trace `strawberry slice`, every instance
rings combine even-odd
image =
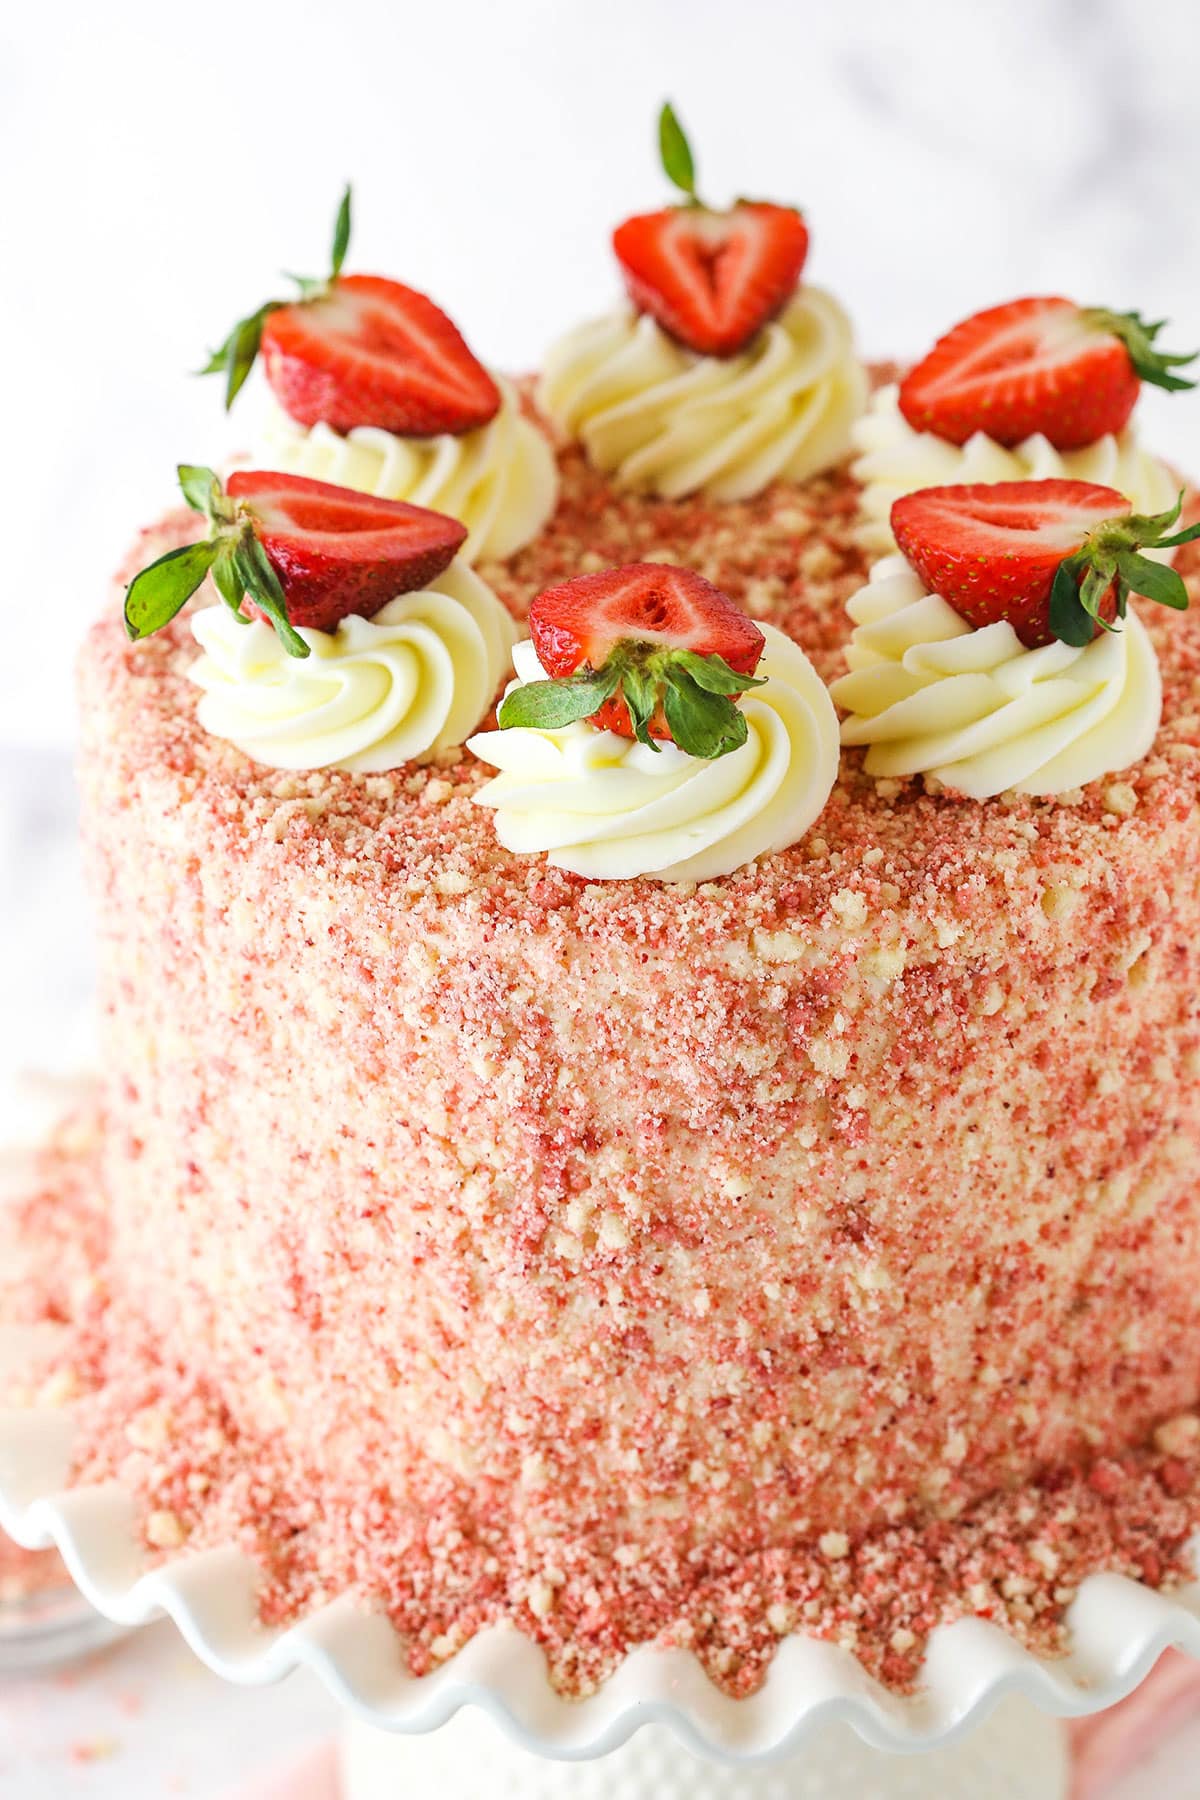
[[[798,210],[773,203],[743,200],[724,212],[706,207],[697,200],[692,152],[669,104],[664,106],[659,123],[660,147],[665,173],[687,196],[687,203],[632,217],[616,228],[612,241],[631,300],[638,309],[653,316],[668,334],[700,354],[729,358],[743,348],[784,305],[798,285],[807,254],[808,230]]]
[[[650,313],[669,335],[700,354],[729,358],[741,350],[790,298],[798,283],[807,253],[808,233],[801,216],[792,209],[764,202],[743,202],[726,212],[676,207],[629,218],[613,234],[613,248],[621,264],[629,297],[640,311]]]
[[[454,323],[424,293],[382,277],[341,274],[351,230],[351,191],[346,188],[335,225],[330,274],[326,279],[295,277],[301,293],[296,301],[271,300],[237,323],[202,372],[226,374],[226,409],[232,404],[261,349],[267,378],[283,408],[304,427],[323,422],[340,433],[366,425],[403,435],[460,434],[487,423],[498,411],[502,400],[496,383],[474,356]]]
[[[370,617],[396,595],[424,588],[446,569],[468,535],[465,525],[444,515],[408,503],[396,502],[290,474],[240,470],[230,475],[225,492],[240,506],[280,580],[290,624],[329,632],[347,615]],[[243,609],[252,616],[270,616],[248,596]]]
[[[311,651],[297,627],[331,632],[348,615],[370,617],[395,596],[424,587],[447,567],[467,536],[464,525],[439,513],[286,473],[238,470],[224,488],[211,468],[181,464],[178,474],[185,500],[209,519],[209,536],[171,551],[137,574],[125,593],[125,624],[130,637],[138,640],[166,626],[210,574],[221,596],[239,618],[259,617],[272,623],[289,654],[305,658]]]
[[[1142,379],[1173,391],[1196,385],[1171,371],[1194,360],[1194,355],[1170,355],[1155,348],[1155,340],[1165,321],[1148,324],[1135,313],[1120,314],[1055,297],[1020,299],[981,311],[952,328],[905,378],[899,392],[899,409],[912,427],[960,445],[980,430],[1002,445],[1013,446],[1039,433],[1060,450],[1075,449],[1124,428],[1136,402]]]
[[[1036,648],[1056,639],[1080,646],[1125,614],[1130,591],[1183,611],[1189,603],[1186,588],[1175,570],[1140,554],[1141,549],[1172,547],[1200,535],[1200,524],[1168,536],[1180,513],[1183,495],[1171,511],[1153,516],[1130,515],[1127,500],[1115,489],[1079,481],[1053,480],[968,484],[925,489],[900,497],[892,507],[891,525],[899,547],[929,591],[939,595],[972,626],[981,628],[1007,621],[1025,645]]]
[[[272,311],[261,332],[265,376],[286,412],[304,426],[324,422],[341,433],[366,424],[398,434],[416,436],[465,432],[490,421],[502,403],[495,381],[472,354],[454,323],[425,294],[381,277],[349,275],[336,278],[323,296]]]
[[[765,647],[764,634],[715,586],[691,570],[665,564],[637,563],[578,577],[542,592],[532,603],[529,622],[533,644],[548,680],[513,689],[502,704],[499,725],[554,729],[582,719],[657,749],[656,740],[670,740],[691,755],[712,759],[746,742],[747,723],[733,700],[745,690],[762,684],[753,676]]]

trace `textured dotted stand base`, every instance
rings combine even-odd
[[[797,1755],[777,1765],[732,1767],[696,1758],[664,1725],[648,1725],[610,1755],[580,1764],[546,1761],[517,1746],[488,1715],[466,1708],[439,1730],[418,1738],[399,1738],[357,1722],[347,1726],[342,1743],[343,1800],[406,1800],[417,1793],[442,1800],[580,1800],[931,1800],[1065,1800],[1069,1786],[1065,1728],[1020,1698],[1009,1698],[982,1724],[952,1746],[908,1757],[871,1749],[840,1720],[818,1729]]]

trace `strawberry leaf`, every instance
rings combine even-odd
[[[285,596],[276,572],[262,545],[251,529],[246,529],[236,542],[234,554],[236,574],[248,595],[269,618],[287,653],[295,658],[307,658],[310,654],[309,646],[293,627],[288,616]]]
[[[331,255],[331,279],[335,279],[341,272],[349,244],[352,225],[352,189],[348,182],[344,191],[336,216]]]
[[[180,488],[189,507],[211,518],[221,494],[220,484],[214,471],[206,466],[180,464],[176,469]]]
[[[1190,601],[1184,581],[1174,569],[1140,554],[1142,550],[1172,548],[1200,537],[1200,523],[1170,536],[1166,534],[1179,518],[1184,496],[1182,491],[1173,507],[1155,515],[1128,514],[1105,520],[1089,532],[1080,550],[1060,562],[1051,587],[1049,623],[1053,637],[1078,648],[1090,643],[1097,625],[1113,629],[1100,615],[1100,607],[1115,579],[1118,618],[1125,618],[1130,591],[1176,610],[1186,610]]]
[[[689,142],[670,103],[664,101],[659,118],[659,144],[662,166],[669,180],[693,203],[697,202],[695,162]]]
[[[727,695],[702,688],[688,671],[676,666],[668,671],[664,697],[664,712],[674,743],[688,755],[708,760],[721,756],[745,743],[749,734],[745,716]]]
[[[733,698],[748,688],[762,686],[763,679],[737,672],[721,657],[631,639],[619,641],[599,671],[589,670],[556,680],[533,683],[513,690],[503,701],[497,718],[501,728],[524,725],[550,730],[594,715],[619,689],[636,740],[657,753],[662,745],[649,729],[660,711],[672,739],[685,753],[710,760],[746,742],[747,725]]]
[[[292,303],[280,300],[269,300],[255,311],[237,322],[219,348],[212,352],[199,374],[224,373],[226,377],[225,410],[229,410],[245,382],[259,353],[264,325],[271,313],[289,304],[302,304],[306,301],[323,296],[340,273],[348,249],[352,222],[350,184],[344,191],[336,216],[331,256],[331,274],[325,278],[291,276],[300,290],[300,301]]]
[[[1151,515],[1130,514],[1126,520],[1120,522],[1127,536],[1132,541],[1143,544],[1159,544],[1163,542],[1162,533],[1175,524],[1181,514],[1185,491],[1181,489],[1173,506],[1157,514]]]
[[[1094,637],[1094,622],[1085,610],[1080,595],[1080,576],[1085,564],[1083,555],[1065,558],[1059,565],[1051,588],[1049,618],[1050,628],[1055,638],[1073,647],[1085,647]]]
[[[650,671],[637,663],[630,663],[624,670],[621,684],[623,697],[634,728],[634,735],[637,740],[657,753],[660,748],[649,733],[649,725],[657,710],[659,701],[659,683]]]
[[[1167,321],[1147,322],[1135,311],[1119,313],[1102,308],[1087,308],[1083,314],[1085,321],[1096,329],[1114,334],[1124,343],[1136,374],[1143,380],[1170,391],[1190,389],[1197,385],[1196,381],[1183,378],[1172,373],[1173,369],[1192,363],[1200,353],[1171,354],[1158,349],[1154,341]]]
[[[1080,602],[1087,616],[1106,630],[1112,630],[1111,625],[1101,617],[1100,608],[1112,585],[1114,572],[1113,568],[1093,563],[1087,568],[1079,587]],[[1123,611],[1119,596],[1118,602],[1119,610]]]
[[[249,624],[249,620],[241,610],[245,589],[238,567],[236,542],[225,539],[219,543],[218,554],[212,566],[212,578],[222,599],[240,623]]]
[[[178,465],[179,484],[189,505],[209,518],[209,535],[201,541],[172,550],[140,572],[128,586],[124,607],[126,627],[132,639],[148,636],[170,622],[210,572],[219,595],[242,624],[248,622],[241,609],[247,594],[269,619],[289,655],[304,659],[311,649],[291,623],[280,578],[256,532],[250,511],[226,492],[218,476],[204,465]]]
[[[269,302],[239,324],[232,335],[226,363],[225,411],[229,410],[245,382],[258,355],[265,321],[272,312],[278,309],[279,303]]]
[[[709,693],[733,696],[751,688],[764,685],[766,678],[743,674],[735,670],[718,654],[702,655],[692,651],[680,650],[672,653],[671,662],[689,674],[699,687]]]
[[[1185,584],[1176,570],[1169,566],[1158,563],[1131,551],[1121,555],[1118,560],[1118,568],[1123,582],[1129,590],[1173,609],[1183,611],[1188,609],[1189,599]]]
[[[218,555],[219,545],[214,539],[205,539],[169,551],[135,576],[127,588],[124,603],[124,620],[128,636],[135,642],[161,629],[171,621],[202,584]]]
[[[600,671],[558,679],[533,682],[513,689],[504,699],[498,712],[498,723],[501,728],[559,729],[592,716],[615,692],[620,680],[620,671],[609,664]]]

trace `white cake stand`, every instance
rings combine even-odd
[[[969,1736],[946,1747],[907,1757],[868,1747],[847,1723],[838,1720],[815,1728],[800,1751],[775,1763],[732,1766],[701,1757],[683,1747],[668,1724],[649,1724],[608,1756],[580,1763],[552,1762],[514,1743],[492,1718],[463,1710],[438,1731],[420,1738],[395,1738],[354,1720],[345,1729],[341,1749],[343,1800],[401,1800],[401,1796],[436,1794],[443,1800],[520,1800],[716,1800],[931,1800],[1066,1800],[1069,1783],[1066,1737],[1061,1723],[1012,1696]]]

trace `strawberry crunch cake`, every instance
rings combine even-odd
[[[749,1692],[788,1631],[832,1637],[893,1684],[912,1682],[932,1626],[973,1612],[1049,1649],[1081,1577],[1107,1567],[1156,1583],[1180,1578],[1200,1510],[1200,617],[1200,566],[1176,481],[1130,435],[1140,381],[1186,384],[1140,319],[1054,299],[993,308],[954,330],[898,385],[866,373],[839,302],[803,281],[808,232],[798,212],[765,202],[702,206],[688,142],[666,108],[660,138],[679,204],[625,222],[613,239],[630,304],[556,344],[538,383],[493,378],[432,300],[393,281],[342,274],[351,218],[343,202],[330,277],[249,316],[214,357],[232,400],[258,357],[274,397],[263,456],[225,473],[181,467],[187,507],[145,533],[81,660],[83,822],[99,923],[103,1069],[89,1142],[23,1209],[27,1231],[90,1207],[93,1280],[43,1302],[70,1330],[52,1380],[78,1408],[80,1482],[114,1477],[141,1495],[146,1543],[159,1553],[236,1540],[259,1558],[266,1616],[283,1619],[351,1588],[386,1606],[420,1672],[500,1618],[538,1639],[564,1692],[588,1691],[637,1643],[688,1645],[728,1692]]]

